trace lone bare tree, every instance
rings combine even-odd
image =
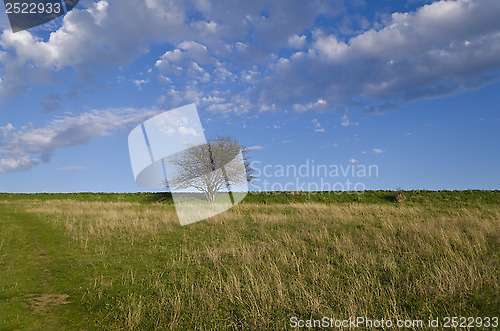
[[[191,146],[184,151],[168,159],[168,162],[176,167],[175,176],[168,178],[168,183],[166,183],[170,189],[183,189],[194,188],[204,193],[208,202],[214,202],[217,192],[230,185],[236,185],[251,181],[255,178],[247,156],[248,149],[238,143],[237,139],[227,136],[222,137],[217,137],[211,140],[206,144]]]

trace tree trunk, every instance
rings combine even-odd
[[[217,192],[206,192],[205,194],[207,201],[207,202],[212,203],[216,202],[215,201],[215,199]]]

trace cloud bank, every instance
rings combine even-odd
[[[274,63],[272,75],[265,77],[264,87],[259,94],[261,100],[276,100],[282,105],[293,105],[298,108],[307,100],[324,99],[332,107],[358,107],[371,111],[382,111],[396,108],[403,104],[423,98],[438,97],[478,87],[498,78],[500,65],[500,15],[500,2],[492,0],[460,1],[442,1],[427,5],[412,13],[395,13],[377,29],[370,29],[347,40],[342,40],[319,29],[313,30],[308,51],[299,51],[286,58],[281,58]]]
[[[69,115],[55,119],[46,125],[38,127],[31,124],[16,129],[10,124],[0,128],[0,173],[5,173],[26,170],[42,162],[49,162],[54,151],[60,148],[82,145],[97,137],[106,136],[118,131],[132,128],[144,120],[157,114],[159,110],[127,109],[108,109],[90,111],[77,115]]]
[[[325,27],[314,23],[319,16],[335,18],[347,10],[342,1],[332,5],[330,1],[294,1],[278,2],[256,1],[243,4],[230,1],[190,1],[128,0],[124,1],[82,2],[87,8],[74,10],[64,17],[62,26],[45,41],[27,32],[15,33],[5,30],[0,37],[2,71],[0,94],[13,95],[35,84],[43,82],[64,68],[71,68],[83,75],[107,66],[133,62],[138,56],[147,53],[151,44],[166,46],[166,51],[152,66],[164,84],[171,105],[206,101],[211,111],[237,112],[292,109],[296,111],[318,111],[356,107],[372,111],[384,111],[421,98],[437,97],[478,87],[498,78],[500,63],[500,2],[496,0],[475,0],[439,1],[405,13],[394,13],[387,19],[348,37],[326,31]]]

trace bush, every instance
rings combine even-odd
[[[407,198],[403,190],[397,190],[394,197],[394,202],[399,203],[405,201]]]

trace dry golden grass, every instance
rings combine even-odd
[[[259,204],[241,204],[225,213],[190,226],[179,227],[174,207],[160,204],[144,205],[125,202],[80,202],[68,200],[18,202],[20,208],[28,212],[49,216],[49,221],[64,226],[69,237],[88,251],[90,243],[106,268],[95,270],[82,298],[92,310],[106,304],[113,306],[95,323],[104,328],[205,328],[286,329],[292,316],[305,319],[325,316],[342,319],[366,316],[374,318],[425,319],[436,315],[469,316],[493,313],[500,292],[498,263],[500,242],[500,206],[489,206],[487,210],[463,207],[454,210],[427,206],[346,204],[330,205],[316,203],[263,205]],[[127,266],[114,269],[111,256]],[[113,248],[97,248],[103,242],[113,242]],[[115,258],[119,246],[126,258]]]
[[[158,203],[150,205],[146,208],[142,207],[139,203],[123,202],[85,202],[69,200],[48,200],[44,201],[24,202],[22,208],[27,212],[54,216],[51,221],[62,224],[72,238],[87,243],[89,239],[104,238],[114,238],[118,236],[133,237],[141,237],[167,231],[171,231],[178,226],[174,207]]]

